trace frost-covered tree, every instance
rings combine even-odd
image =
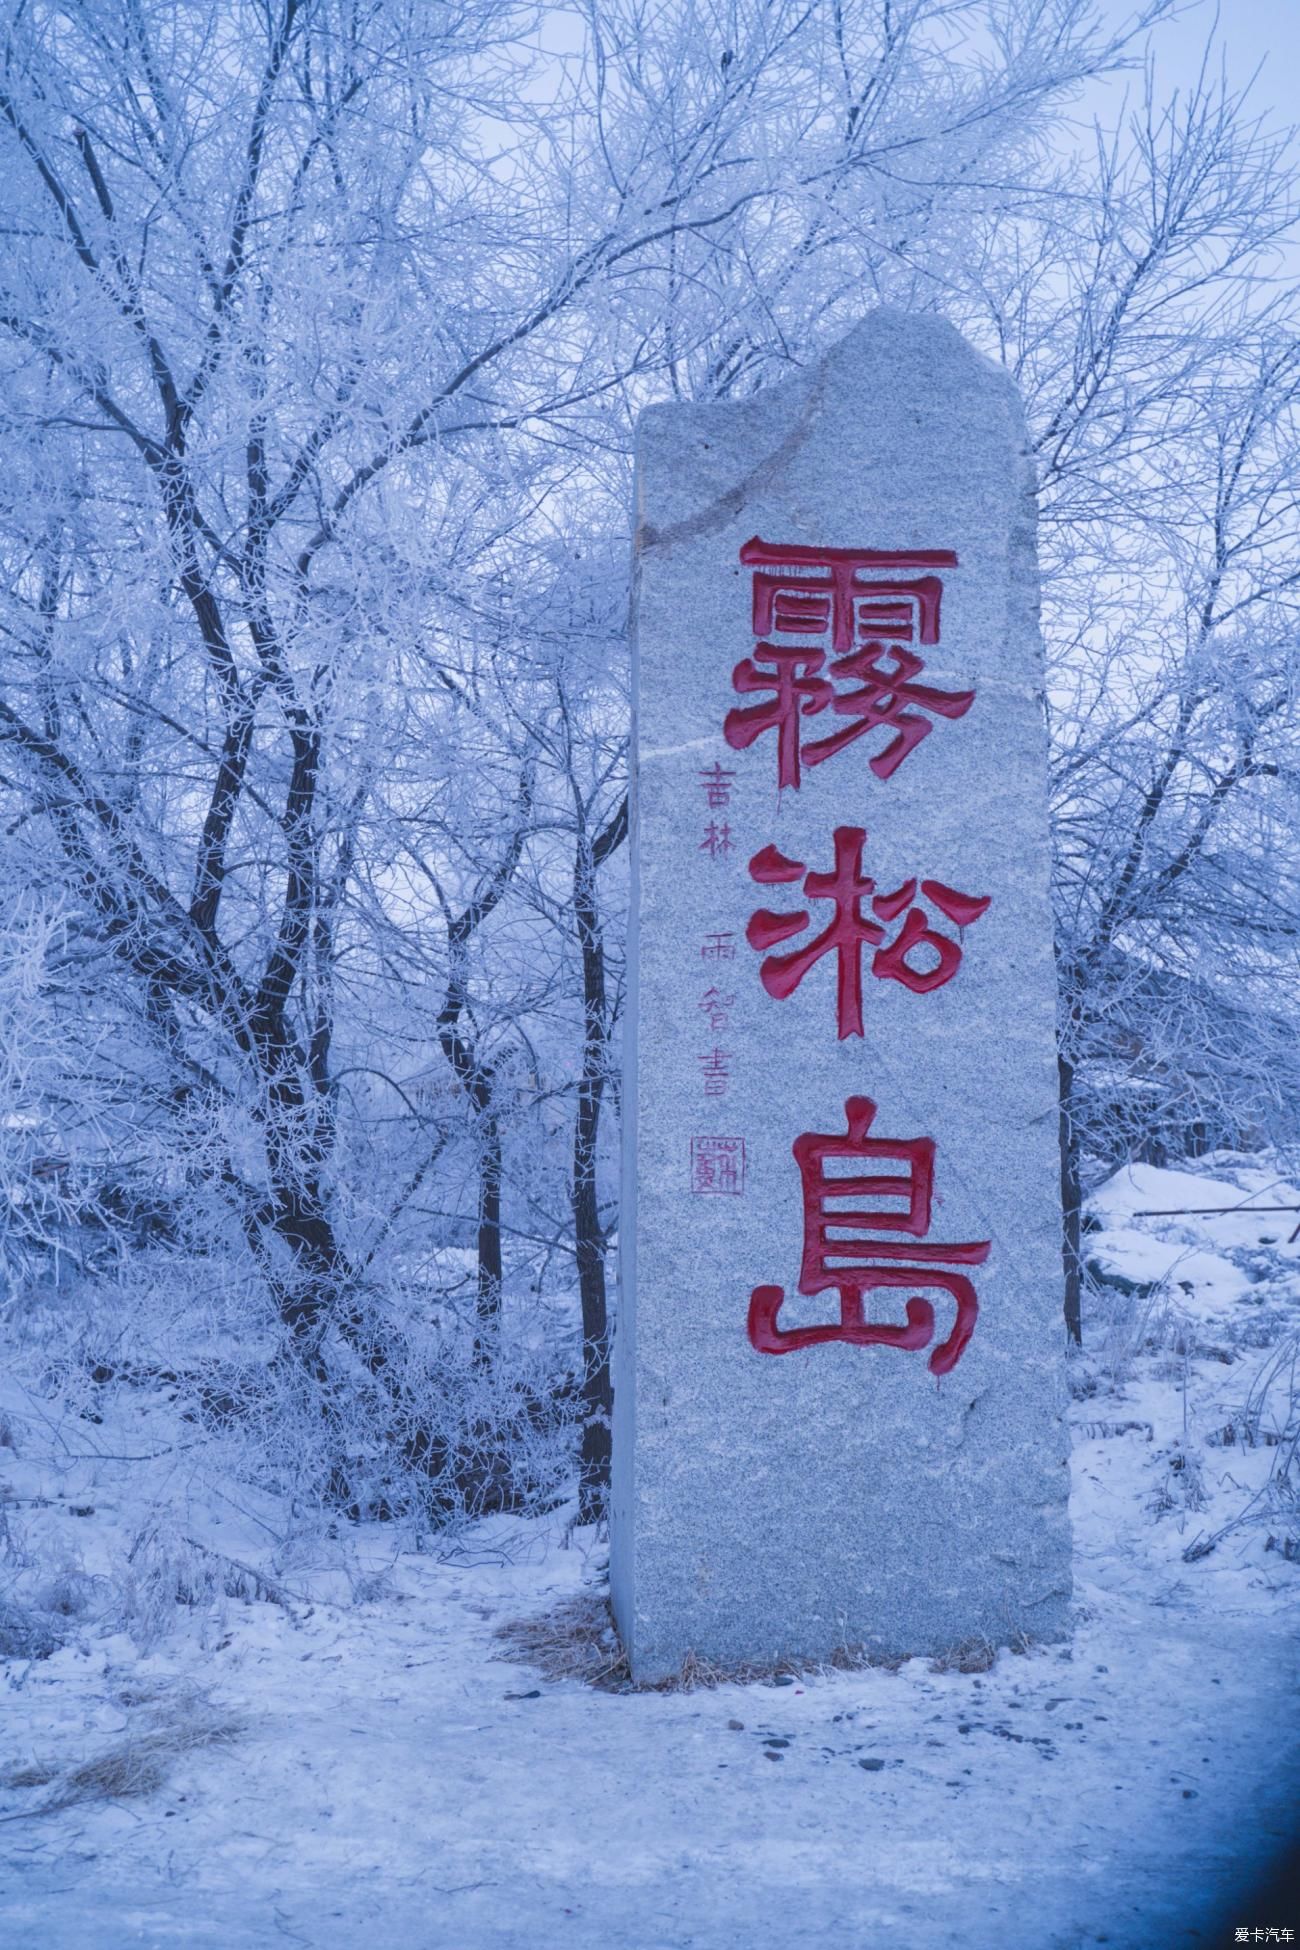
[[[1038,472],[1053,743],[1062,1066],[1072,1323],[1076,1329],[1080,1151],[1111,1165],[1125,1158],[1300,1138],[1295,1002],[1300,938],[1300,805],[1296,791],[1300,727],[1300,309],[1286,267],[1297,219],[1295,146],[1206,70],[1186,96],[1161,103],[1150,71],[1135,111],[1095,147],[1081,193],[1062,184],[1043,210],[991,228],[970,275],[973,329],[991,330],[1025,393]]]
[[[4,376],[0,623],[0,796],[15,867],[69,917],[97,1003],[125,1027],[108,1046],[162,1156],[170,1150],[226,1229],[232,1267],[250,1257],[276,1367],[314,1408],[328,1491],[349,1509],[508,1495],[502,1472],[447,1432],[457,1375],[521,1373],[532,1308],[569,1340],[582,1427],[584,1514],[596,1511],[607,1450],[611,1059],[619,994],[623,556],[634,414],[649,398],[734,396],[779,377],[880,300],[945,309],[1013,363],[1028,392],[1044,485],[1061,742],[1065,889],[1064,970],[1082,1022],[1111,948],[1131,954],[1132,912],[1210,883],[1225,833],[1250,857],[1252,812],[1284,718],[1255,655],[1286,603],[1275,569],[1284,479],[1285,323],[1240,294],[1281,222],[1266,156],[1230,103],[1214,128],[1178,124],[1061,175],[1059,118],[1082,83],[1113,68],[1162,3],[1109,39],[1084,0],[885,0],[584,5],[564,13],[475,0],[103,0],[73,8],[28,0],[7,8],[0,114],[10,247],[0,298]],[[520,1395],[474,1411],[478,1450],[545,1416],[542,1350]],[[1158,600],[1139,603],[1104,564],[1163,565]],[[1208,582],[1216,504],[1194,494],[1223,474],[1226,565]],[[382,1498],[363,1487],[357,1428],[388,1471]],[[1149,815],[1163,726],[1179,756]],[[583,1326],[569,1330],[554,1295],[577,1287]],[[1240,607],[1246,561],[1273,601]],[[462,1292],[443,1248],[471,1253]]]

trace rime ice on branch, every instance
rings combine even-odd
[[[616,1614],[638,1678],[662,1677],[691,1652],[718,1662],[831,1655],[843,1643],[904,1654],[1063,1629],[1069,1588],[1065,1450],[1058,1404],[1061,1260],[1052,941],[1047,892],[1045,753],[1029,477],[1011,382],[936,321],[877,314],[804,377],[740,405],[651,409],[640,433],[631,1045],[626,1081],[621,1310],[616,1362],[612,1569]]]

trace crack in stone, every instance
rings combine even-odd
[[[804,406],[795,424],[772,453],[761,459],[740,482],[698,513],[663,528],[644,522],[637,528],[636,543],[638,550],[675,545],[679,542],[701,538],[720,530],[739,513],[752,493],[763,485],[767,478],[787,466],[806,439],[812,418],[819,408],[825,381],[825,369],[823,365],[812,376]]]

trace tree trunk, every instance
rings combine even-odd
[[[498,1345],[503,1279],[501,1224],[502,1141],[494,1094],[499,1065],[484,1059],[471,1014],[469,1036],[462,1031],[469,998],[468,943],[500,901],[516,869],[531,816],[534,764],[531,757],[522,768],[517,803],[517,822],[498,864],[480,882],[474,896],[460,915],[448,921],[449,983],[438,1021],[439,1041],[448,1063],[472,1105],[478,1162],[477,1315],[472,1360],[481,1367],[491,1361]]]
[[[605,1259],[607,1240],[600,1221],[597,1178],[598,1140],[607,1067],[609,1031],[602,935],[596,897],[596,873],[627,834],[627,799],[592,846],[580,826],[574,869],[574,907],[581,955],[583,987],[583,1055],[574,1130],[572,1204],[583,1333],[582,1409],[583,1421],[579,1474],[579,1521],[594,1523],[605,1515],[611,1463],[613,1401]]]
[[[489,1070],[478,1078],[483,1100],[477,1124],[479,1183],[477,1248],[478,1258],[476,1312],[477,1316],[473,1353],[475,1364],[485,1365],[491,1362],[497,1343],[502,1300],[503,1270],[501,1223],[502,1143],[498,1117],[491,1105],[492,1074]]]
[[[579,1522],[594,1523],[604,1515],[610,1471],[612,1438],[612,1402],[605,1261],[605,1236],[599,1220],[596,1174],[596,1152],[600,1107],[595,1077],[588,1071],[588,1060],[597,1052],[586,1050],[575,1128],[572,1200],[583,1333],[582,1409],[583,1421],[579,1469]]]
[[[1068,1334],[1076,1344],[1081,1345],[1082,1195],[1073,1113],[1074,1066],[1058,1054],[1061,1181],[1063,1213],[1063,1250],[1065,1281],[1064,1317]]]

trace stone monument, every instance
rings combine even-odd
[[[1055,1009],[1033,481],[1013,382],[938,319],[880,311],[813,368],[744,403],[651,407],[640,420],[635,521],[633,883],[611,1541],[614,1612],[638,1680],[669,1676],[690,1652],[717,1665],[942,1652],[977,1637],[997,1643],[1062,1636],[1070,1595]]]

